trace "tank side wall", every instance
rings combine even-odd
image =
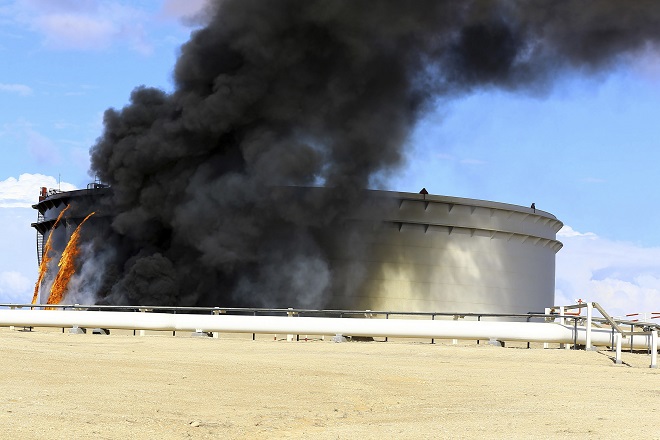
[[[365,230],[366,252],[360,265],[366,279],[361,286],[334,297],[331,304],[337,308],[406,311],[440,312],[515,313],[540,312],[554,304],[555,252],[562,245],[555,240],[556,219],[525,212],[438,202],[427,203],[423,200],[392,200],[387,201],[380,213],[386,221],[371,230]],[[370,208],[363,212],[362,219],[367,218],[374,210]],[[352,257],[347,249],[340,259],[346,260]]]

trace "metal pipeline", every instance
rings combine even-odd
[[[435,320],[387,319],[295,317],[175,314],[132,312],[25,310],[0,310],[0,326],[49,327],[69,327],[177,331],[197,331],[233,333],[296,334],[311,335],[333,335],[337,334],[355,336],[452,339],[493,339],[507,341],[562,343],[586,345],[586,328],[543,322],[507,322]],[[591,340],[593,345],[612,346],[612,331],[604,329],[592,329]],[[650,335],[636,335],[633,339],[633,347],[637,349],[649,348]],[[624,347],[630,347],[630,339],[623,339]]]

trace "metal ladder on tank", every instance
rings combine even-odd
[[[36,238],[37,242],[37,249],[38,265],[41,266],[43,256],[44,236],[44,235],[37,230],[36,232],[37,236]],[[38,212],[38,216],[37,223],[43,222],[45,218],[43,214],[39,211]]]

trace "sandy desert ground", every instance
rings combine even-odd
[[[614,365],[610,351],[594,352],[518,347],[498,347],[466,340],[452,346],[451,341],[408,341],[332,343],[330,339],[290,342],[267,335],[222,335],[218,338],[192,338],[187,335],[155,334],[140,337],[128,332],[113,332],[110,336],[69,334],[53,328],[25,332],[3,328],[0,332],[2,378],[0,382],[0,437],[10,439],[274,439],[310,439],[561,438],[623,438],[660,439],[660,369],[649,369],[650,355],[623,353],[624,365]]]

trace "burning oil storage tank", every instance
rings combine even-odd
[[[83,219],[92,212],[96,211],[94,220],[87,225],[85,235],[90,236],[99,235],[99,232],[107,230],[109,219],[107,213],[103,211],[103,201],[110,193],[110,189],[104,184],[92,183],[85,189],[64,192],[43,187],[39,195],[39,202],[31,207],[37,210],[37,222],[31,224],[37,231],[37,254],[38,264],[42,261],[45,245],[50,235],[53,248],[61,252],[65,247],[73,232]],[[64,214],[57,228],[52,229],[59,215],[68,205],[69,211]]]
[[[85,247],[85,252],[97,251],[99,238],[107,236],[106,232],[110,230],[110,224],[111,218],[105,208],[107,198],[110,194],[110,189],[105,185],[97,183],[91,183],[86,189],[64,192],[53,189],[41,188],[38,203],[32,206],[37,212],[37,222],[31,224],[37,231],[37,259],[40,269],[38,297],[34,298],[33,302],[45,303],[49,298],[49,290],[58,270],[59,259],[77,228],[87,218],[84,228],[80,229],[79,234]],[[46,261],[46,268],[41,266],[47,252],[50,257]],[[42,279],[42,275],[46,275],[46,279]],[[80,253],[80,248],[75,250]]]
[[[563,245],[555,237],[563,225],[554,215],[537,209],[489,201],[432,195],[423,190],[420,194],[396,192],[370,191],[368,199],[357,218],[372,225],[362,229],[367,244],[363,262],[366,279],[362,289],[334,298],[333,305],[339,308],[405,311],[495,313],[522,313],[542,311],[554,303],[555,269],[555,255]],[[338,258],[346,261],[354,257],[347,248]]]
[[[328,225],[341,230],[328,235],[335,245],[326,246],[328,262],[333,277],[344,282],[327,293],[319,308],[363,310],[466,313],[517,313],[538,312],[554,304],[555,254],[562,246],[555,236],[563,224],[554,216],[538,209],[496,202],[426,194],[369,190],[362,192],[357,210],[351,212],[345,221]],[[42,193],[39,203],[33,206],[39,212],[39,221],[32,225],[38,230],[37,248],[39,260],[43,255],[44,242],[53,234],[52,247],[60,254],[75,229],[86,215],[94,211],[98,213],[83,228],[87,243],[96,236],[104,238],[94,248],[101,251],[112,234],[110,208],[106,207],[111,195],[111,188],[92,183],[86,190]],[[291,191],[291,197],[322,191],[324,188],[301,188]],[[289,300],[282,302],[275,299],[268,307],[301,307]],[[53,226],[60,213],[67,205],[71,206],[54,231]],[[264,306],[263,302],[250,303],[249,299],[239,304],[248,307]],[[96,290],[109,291],[113,286],[95,286]],[[211,305],[228,307],[237,304],[224,302]],[[171,305],[203,305],[199,304],[166,304]]]

